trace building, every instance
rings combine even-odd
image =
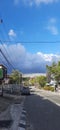
[[[25,78],[34,78],[38,76],[46,76],[46,73],[31,73],[27,74],[22,74],[22,77]]]

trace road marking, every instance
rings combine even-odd
[[[21,119],[20,124],[26,125],[26,121],[22,120]]]
[[[18,130],[25,130],[25,128],[19,127]]]
[[[56,103],[55,104],[59,106],[60,106],[60,104]]]
[[[47,98],[47,97],[43,97],[44,100],[49,98]]]
[[[21,114],[23,115],[20,117],[24,118],[25,116],[25,114]]]
[[[20,123],[19,126],[20,127],[25,128],[27,126],[25,125]]]
[[[24,105],[23,107],[21,117],[21,118],[20,122],[18,126],[18,130],[25,130],[26,128],[26,112],[24,108]]]
[[[24,114],[26,114],[26,111],[24,110],[21,112]]]

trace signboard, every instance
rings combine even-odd
[[[0,79],[3,79],[3,68],[0,68]]]
[[[4,65],[0,65],[0,81],[4,79],[5,77],[6,79],[7,73],[7,69]]]

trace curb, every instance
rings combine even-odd
[[[24,108],[25,107],[23,107],[21,116],[20,121],[18,125],[18,130],[25,130],[26,128],[26,112]]]

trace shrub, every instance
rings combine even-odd
[[[36,79],[36,81],[40,86],[41,87],[43,88],[45,86],[46,82],[46,76],[37,76]]]
[[[44,86],[44,90],[52,91],[53,92],[54,91],[54,87],[50,86]]]

